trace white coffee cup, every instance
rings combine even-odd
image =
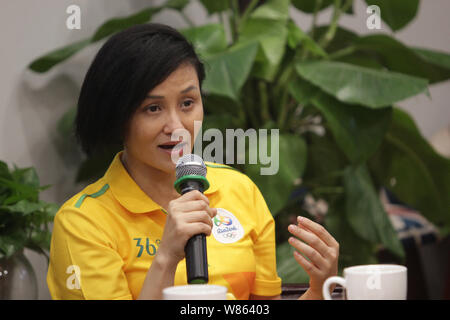
[[[224,286],[204,284],[194,284],[192,285],[174,286],[163,289],[163,299],[166,300],[227,300],[227,288]]]
[[[336,283],[345,288],[346,296],[347,300],[406,300],[407,290],[407,268],[403,265],[375,264],[373,265],[364,265],[345,268],[343,273],[344,277],[333,276],[327,279],[323,285],[323,295],[326,300],[332,300],[329,289],[331,284]]]

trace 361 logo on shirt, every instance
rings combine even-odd
[[[136,241],[136,245],[139,249],[137,256],[137,257],[141,257],[143,253],[145,248],[146,253],[151,256],[155,255],[157,251],[157,247],[158,247],[160,243],[160,239],[156,239],[154,243],[154,244],[149,242],[151,241],[148,237],[146,238],[145,239],[145,245],[144,247],[143,240],[145,238],[134,238],[132,239]]]

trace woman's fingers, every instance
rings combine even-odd
[[[295,251],[294,253],[294,257],[297,262],[302,266],[306,273],[310,275],[314,273],[314,270],[316,267],[299,253],[300,252]]]
[[[337,274],[338,267],[339,245],[337,242],[321,225],[303,217],[298,217],[298,226],[294,225],[289,225],[288,230],[294,237],[289,238],[289,242],[297,251],[294,252],[294,257],[298,264],[307,272],[310,277],[310,290],[321,296],[323,284],[327,278]],[[300,239],[307,243],[298,240]]]
[[[212,228],[213,227],[212,220],[209,214],[205,211],[197,211],[193,212],[188,213],[190,214],[185,214],[185,222],[189,223],[198,222],[202,222],[208,225]]]
[[[320,256],[326,257],[329,253],[329,248],[325,243],[324,241],[320,239],[317,235],[309,231],[310,230],[303,229],[295,225],[289,225],[288,230],[291,234],[307,243],[319,253],[322,255]]]
[[[314,266],[320,270],[325,268],[328,266],[327,262],[321,254],[316,250],[312,247],[293,237],[291,237],[288,241],[294,248],[305,255],[311,262]]]
[[[183,195],[179,198],[177,198],[182,200],[180,201],[198,200],[204,200],[209,206],[209,199],[201,192],[197,190],[193,190],[193,191],[188,192]]]
[[[178,202],[177,204],[179,207],[179,211],[188,212],[190,212],[194,210],[203,210],[209,207],[209,204],[202,199],[200,200],[191,200],[182,202]]]
[[[177,199],[170,202],[169,206],[171,206],[171,212],[175,212],[179,214],[196,211],[206,211],[212,219],[217,213],[217,208],[209,208],[209,199],[203,194],[196,190],[185,194],[181,197]]]
[[[298,222],[301,227],[305,227],[310,230],[322,240],[330,247],[338,249],[339,245],[337,241],[333,238],[323,226],[305,217],[298,216],[297,219]]]
[[[209,199],[199,191],[195,190],[187,193],[169,202],[167,213],[166,223],[162,237],[159,250],[170,253],[170,256],[175,257],[177,262],[185,256],[184,249],[189,238],[197,234],[203,234],[210,235],[213,225],[211,220],[217,213],[217,208],[209,208]]]

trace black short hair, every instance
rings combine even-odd
[[[90,155],[123,146],[123,141],[128,123],[133,113],[142,102],[149,91],[162,82],[183,63],[190,63],[196,70],[201,90],[201,85],[205,75],[204,67],[193,47],[182,34],[172,27],[163,24],[149,23],[134,26],[126,29],[110,37],[98,52],[88,70],[82,85],[78,101],[77,115],[75,121],[75,135],[84,152]]]

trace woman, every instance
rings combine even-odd
[[[184,249],[187,240],[195,234],[204,233],[207,237],[209,283],[226,286],[232,299],[278,299],[281,292],[281,281],[276,272],[274,221],[258,188],[247,176],[225,165],[207,163],[207,176],[210,186],[204,193],[193,191],[180,196],[174,189],[175,165],[171,159],[172,152],[179,152],[170,137],[177,128],[189,131],[192,147],[195,140],[194,121],[203,121],[201,86],[205,75],[203,66],[192,47],[181,34],[172,28],[158,24],[147,24],[132,27],[111,37],[99,51],[88,71],[80,93],[76,123],[76,134],[84,151],[89,154],[118,144],[124,149],[116,155],[105,175],[64,203],[55,217],[47,281],[53,299],[161,299],[164,287],[186,284]],[[295,259],[311,276],[311,287],[302,298],[320,299],[323,280],[337,272],[338,244],[320,225],[303,218],[298,225],[290,225],[291,244],[312,261],[307,261],[302,255],[296,254]],[[217,232],[220,227],[228,232]],[[307,245],[296,238],[306,241]]]

